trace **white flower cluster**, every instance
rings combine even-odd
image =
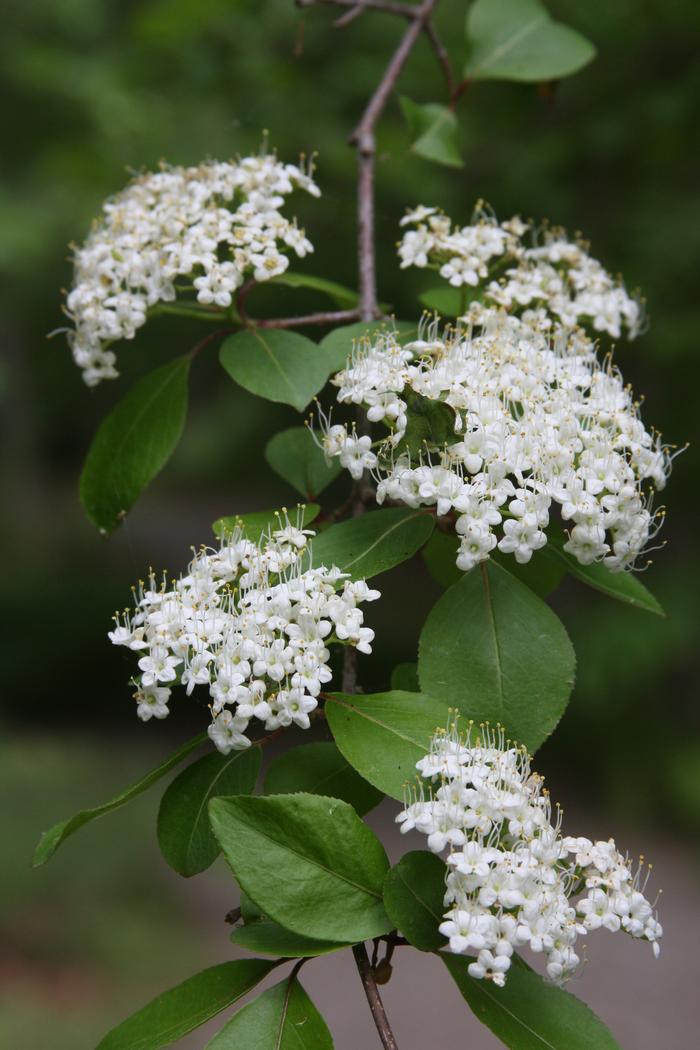
[[[311,531],[283,519],[276,529],[255,544],[238,529],[224,539],[219,550],[202,549],[191,561],[187,574],[167,587],[165,579],[160,587],[153,576],[135,592],[136,609],[116,616],[110,641],[138,652],[137,713],[142,720],[167,717],[172,684],[183,684],[189,696],[197,685],[207,686],[211,697],[209,737],[222,753],[251,745],[245,733],[252,718],[260,720],[268,731],[294,724],[307,729],[323,684],[331,680],[328,645],[338,641],[370,654],[374,631],[364,626],[360,602],[376,600],[381,592],[369,588],[365,581],[352,581],[335,567],[311,567]]]
[[[181,290],[195,290],[197,302],[225,309],[231,305],[233,293],[249,275],[262,282],[284,272],[288,266],[287,249],[302,257],[313,250],[303,231],[279,212],[286,198],[297,186],[318,197],[319,190],[307,171],[264,154],[227,162],[205,162],[195,167],[170,167],[134,178],[122,192],[105,202],[102,215],[84,244],[74,250],[74,281],[66,302],[66,312],[75,327],[67,331],[73,354],[88,386],[117,376],[114,353],[107,347],[116,340],[132,339],[147,319],[147,311],[160,302],[172,302]],[[189,278],[181,289],[176,279]]]
[[[574,947],[579,936],[601,927],[650,941],[657,956],[662,929],[644,892],[646,884],[640,863],[634,872],[613,842],[561,836],[561,810],[552,821],[552,807],[541,777],[531,771],[528,753],[505,740],[503,730],[484,727],[461,738],[455,725],[434,737],[429,754],[416,765],[422,776],[440,786],[425,793],[422,783],[397,818],[403,833],[415,829],[428,836],[428,846],[436,855],[448,850],[444,904],[449,906],[439,930],[449,940],[448,951],[477,956],[469,966],[470,976],[504,985],[514,950],[526,945],[546,957],[546,973],[551,980],[562,984],[581,963]]]
[[[398,247],[402,268],[410,266],[435,268],[453,287],[476,286],[487,281],[485,296],[497,304],[516,312],[524,308],[544,308],[555,323],[567,327],[589,322],[596,331],[618,338],[625,329],[630,340],[638,335],[643,326],[643,312],[639,301],[628,294],[620,279],[614,279],[597,260],[591,257],[584,242],[579,239],[571,241],[563,229],[544,226],[538,230],[515,217],[501,224],[479,203],[469,226],[453,227],[451,220],[435,208],[419,207],[405,216],[401,225],[409,226]],[[532,243],[525,242],[526,233]]]
[[[438,332],[437,322],[423,323],[418,339],[401,346],[396,333],[386,329],[356,345],[347,368],[334,377],[338,401],[365,407],[369,422],[387,425],[390,435],[377,442],[321,415],[322,445],[328,457],[337,457],[356,479],[365,468],[375,473],[378,503],[388,499],[414,507],[435,505],[438,515],[452,514],[461,540],[456,564],[465,572],[488,557],[495,547],[524,563],[547,542],[546,530],[553,502],[570,529],[565,547],[584,566],[602,560],[613,572],[631,568],[662,522],[664,513],[652,514],[651,490],[664,488],[672,459],[658,436],[645,430],[633,395],[610,360],[598,361],[593,343],[581,330],[555,335],[535,317],[518,318],[499,309],[473,305],[457,327]]]

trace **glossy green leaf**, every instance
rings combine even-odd
[[[210,804],[211,825],[240,887],[269,917],[290,931],[321,940],[352,943],[386,933],[391,927],[382,904],[383,879],[389,866],[381,843],[348,803],[307,793],[259,798],[247,796],[214,799]]]
[[[105,534],[111,533],[124,518],[144,489],[160,471],[168,460],[180,439],[186,419],[190,354],[174,360],[143,377],[116,406],[101,424],[94,438],[84,465],[80,480],[80,498],[88,518]]]
[[[546,597],[556,589],[566,573],[565,567],[555,558],[548,557],[546,548],[535,554],[529,563],[520,566],[511,555],[503,555],[497,551],[491,554],[491,558],[541,597]],[[457,568],[456,561],[459,539],[453,532],[446,533],[436,529],[422,552],[425,563],[434,579],[446,588],[462,579],[464,573]]]
[[[463,167],[458,141],[458,122],[454,111],[443,105],[431,103],[419,105],[405,96],[400,99],[401,108],[412,140],[411,151],[424,158],[449,167]]]
[[[313,542],[313,563],[336,566],[356,579],[366,579],[388,570],[412,557],[430,537],[434,527],[434,518],[421,509],[415,510],[408,508],[390,508],[370,512],[334,525],[318,535]]]
[[[241,916],[245,924],[250,924],[262,919],[266,918],[258,905],[249,898],[241,889],[239,903]]]
[[[382,794],[360,777],[340,752],[334,743],[326,741],[300,745],[276,757],[269,765],[265,780],[265,793],[269,795],[301,792],[337,798],[349,803],[361,817],[378,805],[382,798]]]
[[[466,575],[446,591],[431,611],[420,636],[418,669],[421,689],[461,709],[470,719],[502,724],[511,737],[534,751],[553,730],[564,711],[573,685],[576,657],[564,626],[551,609],[524,584],[491,560]]]
[[[551,536],[543,552],[553,564],[559,564],[573,576],[589,586],[615,599],[639,609],[664,617],[666,614],[658,601],[641,582],[636,574],[628,572],[612,573],[604,564],[596,563],[585,567],[564,550],[561,538]]]
[[[455,532],[445,532],[440,529],[435,529],[428,542],[421,552],[423,559],[431,575],[445,590],[465,577],[463,572],[457,568],[456,562],[459,540]]]
[[[299,957],[321,955],[345,948],[348,944],[310,938],[287,930],[269,918],[242,890],[240,896],[240,911],[244,925],[235,927],[231,935],[231,942],[252,952],[285,957]]]
[[[215,752],[204,756],[182,771],[168,787],[161,801],[157,824],[158,841],[164,858],[175,871],[187,878],[207,869],[219,855],[219,846],[212,833],[209,822],[208,805],[210,799],[221,795],[248,794],[254,790],[261,762],[261,748],[255,746],[245,750],[232,752],[226,755]]]
[[[263,918],[235,929],[231,935],[231,942],[251,952],[285,958],[319,956],[347,948],[347,944],[314,939],[287,930],[270,919]]]
[[[268,443],[265,450],[265,457],[269,465],[280,477],[291,485],[304,497],[310,499],[318,496],[342,471],[339,460],[335,457],[329,463],[307,426],[288,428],[275,435]]]
[[[250,328],[229,336],[220,349],[220,360],[223,367],[234,380],[250,392],[267,400],[289,404],[301,412],[325,384],[331,371],[326,357],[317,344],[296,332],[261,328]]]
[[[592,44],[578,32],[553,20],[540,0],[476,0],[469,8],[466,24],[467,56],[463,75],[470,80],[493,79],[533,82],[556,80],[579,71],[595,57],[596,51]]]
[[[185,744],[142,778],[109,801],[97,807],[81,811],[69,819],[56,824],[42,835],[34,854],[33,863],[35,867],[42,865],[51,857],[63,841],[86,824],[99,817],[124,805],[145,791],[181,762],[195,749],[207,739],[206,734],[200,734]]]
[[[345,757],[360,774],[381,791],[396,799],[404,800],[404,785],[417,779],[416,762],[428,752],[430,740],[437,728],[445,728],[450,718],[448,702],[416,693],[397,691],[364,696],[360,695],[331,694],[326,701],[326,717],[338,747]]]
[[[496,551],[492,555],[493,561],[500,565],[508,572],[527,586],[541,598],[545,598],[555,591],[566,575],[566,570],[563,565],[546,556],[542,550],[535,553],[529,563],[519,564],[512,555]]]
[[[426,449],[433,450],[455,441],[455,411],[444,402],[428,398],[407,388],[402,395],[407,405],[407,425],[404,435],[396,447],[395,455],[407,451],[415,461]]]
[[[318,291],[328,296],[341,309],[352,309],[357,305],[359,297],[357,292],[338,283],[315,275],[290,271],[286,272],[273,278],[270,284],[279,284],[293,288],[302,288]]]
[[[331,373],[345,368],[347,360],[351,355],[353,350],[353,345],[366,338],[370,338],[379,332],[396,332],[401,344],[417,337],[418,327],[417,322],[389,321],[375,321],[373,322],[359,322],[335,328],[321,340],[320,345]]]
[[[287,979],[274,986],[241,1009],[207,1045],[205,1050],[333,1050],[333,1040],[324,1020],[298,981]]]
[[[391,689],[412,692],[420,692],[417,669],[417,663],[413,662],[406,662],[397,665],[393,670],[391,676]]]
[[[241,529],[247,538],[255,542],[259,540],[264,533],[272,531],[280,527],[281,518],[285,513],[285,508],[275,510],[269,510],[240,515],[234,515],[222,517],[213,523],[212,528],[215,534],[220,537],[230,534],[236,529]],[[320,505],[313,503],[308,503],[292,508],[288,508],[286,512],[294,525],[299,520],[301,527],[305,527],[315,520],[320,512]]]
[[[405,854],[386,876],[384,887],[384,902],[387,913],[394,924],[409,942],[422,951],[434,951],[445,946],[446,938],[437,930],[445,912],[444,898],[446,868],[444,862],[434,854],[427,851],[416,851]]]
[[[621,1050],[620,1046],[603,1022],[581,1001],[569,993],[546,982],[518,956],[514,956],[504,987],[499,989],[490,981],[473,979],[467,974],[470,958],[441,952],[441,958],[460,991],[474,1013],[511,1050]]]
[[[224,963],[207,969],[162,994],[108,1033],[98,1044],[97,1050],[152,1050],[169,1045],[206,1022],[246,994],[266,976],[278,963],[272,960],[247,959]]]
[[[456,288],[445,283],[440,286],[428,289],[419,295],[419,300],[423,306],[445,317],[456,317],[463,313],[466,307],[475,295],[476,289],[471,289],[467,292],[462,288]]]

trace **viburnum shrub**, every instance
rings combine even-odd
[[[458,79],[431,20],[438,0],[408,4],[377,0],[327,0],[347,22],[368,7],[405,19],[406,31],[351,139],[358,156],[359,292],[289,267],[314,249],[293,218],[293,192],[321,193],[312,164],[283,162],[265,146],[257,155],[142,173],[105,204],[85,243],[74,250],[75,277],[65,302],[69,346],[88,386],[117,377],[117,357],[155,314],[182,315],[215,325],[192,350],[142,377],[99,427],[81,477],[81,498],[90,520],[108,535],[170,457],[184,427],[188,372],[196,355],[220,340],[220,364],[231,379],[259,398],[295,407],[300,424],[270,439],[266,460],[302,499],[287,508],[219,518],[212,538],[183,558],[179,577],[149,571],[113,624],[110,641],[131,651],[131,684],[137,718],[163,720],[174,703],[198,702],[204,731],[112,801],[57,824],[38,843],[35,863],[44,863],[76,829],[136,796],[202,749],[166,788],[156,830],[165,861],[186,878],[207,869],[222,851],[240,893],[231,940],[257,956],[217,964],[161,995],[103,1038],[101,1050],[152,1050],[176,1040],[246,995],[273,970],[288,967],[278,982],[235,1013],[207,1047],[327,1050],[332,1035],[299,981],[300,968],[318,955],[351,950],[384,1048],[398,1047],[377,986],[390,978],[396,948],[435,953],[481,1020],[509,1047],[608,1048],[618,1045],[603,1023],[562,987],[582,964],[581,938],[601,927],[647,942],[657,955],[662,931],[645,867],[619,852],[615,842],[575,837],[532,766],[531,755],[557,726],[572,690],[575,658],[565,628],[544,599],[566,573],[609,596],[657,615],[661,607],[637,577],[665,515],[652,504],[671,472],[672,452],[645,423],[613,357],[613,340],[638,338],[645,329],[644,303],[606,270],[582,238],[543,221],[499,217],[482,201],[455,222],[431,203],[412,205],[400,223],[397,266],[435,272],[409,320],[396,319],[377,297],[373,221],[374,130],[416,41],[426,35],[446,76],[448,105],[401,102],[418,154],[442,164],[457,164],[454,108],[471,80],[551,81],[575,72],[593,57],[593,47],[576,32],[551,20],[539,0],[478,0],[469,7],[464,78]],[[368,603],[381,602],[381,574],[420,554],[444,590],[417,639],[417,664],[397,667],[390,691],[369,696],[361,691],[362,663],[383,642]],[[248,296],[260,282],[313,289],[335,301],[329,312],[253,319]],[[363,816],[386,796],[395,800],[395,816],[414,847],[393,868]],[[321,495],[345,471],[346,497],[339,507],[321,506]],[[282,735],[289,746],[259,775],[264,746]],[[334,682],[333,653],[342,652],[342,676]],[[327,738],[306,742],[312,722]]]

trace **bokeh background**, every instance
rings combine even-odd
[[[129,172],[167,160],[183,164],[257,149],[265,129],[283,158],[316,151],[322,200],[295,199],[295,209],[317,248],[305,269],[354,284],[354,157],[344,140],[404,26],[387,16],[366,14],[342,32],[331,29],[332,10],[319,8],[302,15],[289,0],[6,0],[0,41],[3,151],[0,196],[0,313],[3,506],[1,758],[2,805],[0,1046],[86,1050],[115,1022],[169,984],[231,954],[222,915],[235,902],[223,864],[188,884],[176,879],[159,856],[153,833],[159,790],[71,840],[46,870],[28,870],[37,833],[79,807],[100,802],[188,737],[196,719],[182,704],[167,724],[136,723],[127,685],[129,662],[105,640],[112,612],[126,603],[129,585],[151,564],[178,571],[218,515],[280,505],[293,497],[264,463],[264,443],[276,431],[297,421],[293,410],[262,403],[232,385],[211,352],[195,363],[186,435],[170,464],[108,543],[86,522],[76,498],[79,467],[100,419],[138,376],[194,344],[197,324],[158,318],[120,351],[121,380],[87,391],[61,336],[47,342],[46,333],[62,324],[60,290],[71,282],[68,242],[82,239],[103,198],[123,186]],[[646,295],[652,329],[616,355],[627,379],[646,394],[644,414],[671,442],[697,442],[677,461],[667,494],[666,546],[644,578],[669,613],[665,621],[622,606],[569,581],[552,598],[574,641],[580,665],[573,699],[559,729],[538,762],[581,833],[615,838],[654,859],[667,938],[658,964],[643,948],[600,933],[576,991],[602,1014],[627,1048],[692,1046],[695,993],[700,765],[696,484],[699,380],[697,274],[700,255],[697,136],[700,119],[700,7],[692,0],[621,0],[611,5],[549,0],[550,11],[591,37],[600,55],[586,70],[549,91],[494,82],[473,86],[458,110],[465,169],[444,170],[412,155],[395,98],[381,124],[376,211],[382,298],[409,317],[425,280],[418,272],[399,274],[394,252],[399,217],[413,203],[437,204],[466,221],[477,197],[486,197],[503,217],[516,211],[584,230],[598,257]],[[458,1033],[474,1048],[495,1046],[433,966],[406,960],[386,992],[403,1049],[445,1046]],[[420,564],[382,579],[386,602],[370,611],[379,641],[373,672],[361,669],[367,689],[384,687],[396,662],[414,659],[417,630],[439,592]],[[342,1050],[373,1045],[357,978],[342,960],[309,965],[307,985],[324,1008]],[[418,102],[442,101],[442,81],[426,43],[420,43],[399,87]],[[465,2],[442,0],[437,21],[458,65]],[[281,314],[321,305],[314,297],[279,290],[271,309]],[[391,823],[391,807],[371,818],[375,826]]]

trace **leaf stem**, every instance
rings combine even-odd
[[[149,310],[150,317],[165,315],[178,316],[218,323],[226,319],[227,315],[225,310],[211,310],[183,304],[158,303]]]
[[[192,347],[189,353],[190,357],[195,357],[212,342],[237,330],[237,327],[225,327],[209,333]]]
[[[452,98],[455,90],[455,79],[449,55],[432,21],[432,20],[425,21],[424,30],[432,47],[438,61],[441,66],[450,98]]]
[[[373,974],[366,948],[364,942],[353,946],[352,950],[374,1022],[384,1050],[398,1050],[398,1044],[392,1030],[385,1012],[384,1006]]]
[[[294,317],[265,319],[249,322],[261,328],[276,329],[286,329],[311,325],[333,325],[360,319],[360,313],[359,309],[318,312]]]
[[[251,318],[247,312],[245,306],[248,295],[259,283],[251,277],[238,290],[236,296],[236,307],[242,323],[247,327],[256,327],[272,329],[286,329],[311,325],[332,325],[360,319],[360,307],[346,310],[318,312],[294,317],[257,319]]]

